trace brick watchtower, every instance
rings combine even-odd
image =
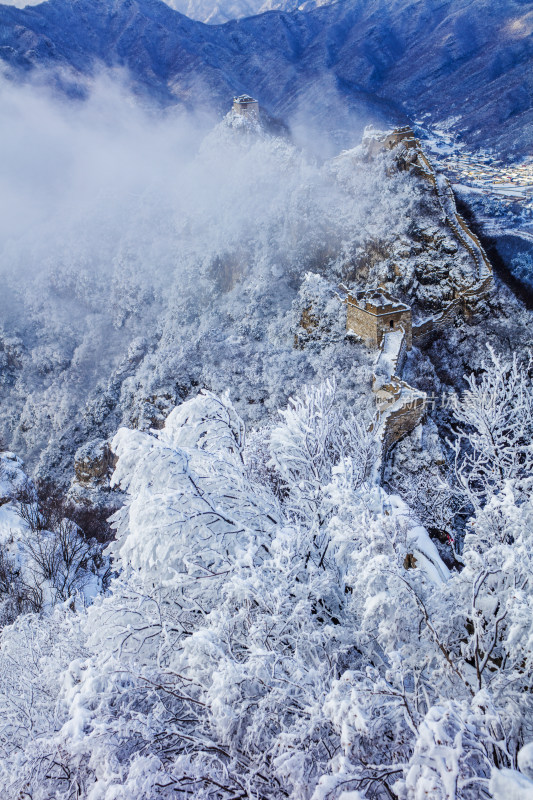
[[[404,329],[406,349],[410,350],[412,345],[412,331],[411,308],[397,300],[384,289],[379,288],[354,295],[349,294],[346,298],[347,308],[347,329],[352,331],[365,340],[368,344],[379,347],[385,333],[396,330]]]
[[[243,115],[249,115],[258,116],[259,112],[259,105],[257,100],[248,95],[244,94],[233,99],[233,111],[238,114]]]

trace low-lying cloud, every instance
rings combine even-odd
[[[2,157],[0,231],[0,337],[15,337],[2,396],[4,436],[21,454],[36,459],[45,442],[52,442],[82,415],[88,430],[108,413],[126,384],[132,396],[122,402],[128,409],[141,391],[139,380],[123,383],[139,359],[145,358],[144,379],[160,386],[183,381],[195,370],[227,386],[240,361],[260,374],[264,369],[254,341],[287,312],[306,271],[330,271],[333,279],[341,264],[354,259],[366,241],[400,232],[411,197],[401,183],[382,194],[378,186],[381,171],[356,163],[350,156],[324,163],[291,142],[218,119],[203,110],[194,115],[176,108],[163,111],[140,105],[116,76],[96,79],[87,101],[69,100],[36,86],[0,81]],[[283,345],[279,324],[261,346],[266,358]],[[91,400],[95,392],[105,392],[110,380],[114,399]],[[285,332],[289,353],[293,341]]]

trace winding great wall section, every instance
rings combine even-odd
[[[391,448],[418,425],[423,420],[427,406],[427,394],[410,387],[401,377],[405,358],[413,343],[421,344],[435,332],[450,326],[460,314],[465,315],[479,301],[489,294],[493,285],[492,267],[480,242],[457,211],[453,190],[446,176],[436,173],[410,127],[406,126],[367,140],[366,144],[372,154],[398,148],[398,157],[406,166],[431,183],[435,191],[445,220],[461,247],[467,250],[475,265],[476,279],[469,285],[455,288],[453,298],[436,314],[413,325],[411,308],[394,297],[382,286],[353,296],[345,287],[340,286],[339,295],[347,307],[347,329],[349,333],[363,339],[369,346],[377,347],[379,351],[374,366],[372,387],[376,400],[381,448],[381,469]]]
[[[378,353],[374,366],[372,388],[375,396],[378,415],[379,436],[381,443],[381,458],[379,469],[381,469],[386,455],[393,445],[415,428],[423,419],[426,408],[426,394],[408,385],[400,376],[407,352],[412,348],[413,334],[411,308],[388,293],[383,287],[353,295],[340,286],[340,295],[347,307],[347,327],[348,333],[364,340],[367,345],[378,347]]]

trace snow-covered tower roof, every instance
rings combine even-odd
[[[363,308],[370,313],[376,315],[380,315],[396,311],[407,311],[409,307],[391,295],[388,291],[381,287],[377,287],[358,294],[355,301]],[[349,301],[354,302],[354,300],[351,296]]]
[[[259,111],[259,106],[258,101],[253,98],[249,95],[245,94],[233,98],[233,112],[243,115],[246,114],[252,114],[257,115]]]

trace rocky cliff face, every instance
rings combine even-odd
[[[115,460],[112,454],[108,444],[105,440],[98,439],[87,443],[77,450],[74,459],[74,471],[77,482],[83,485],[102,483],[108,478],[114,467]]]

